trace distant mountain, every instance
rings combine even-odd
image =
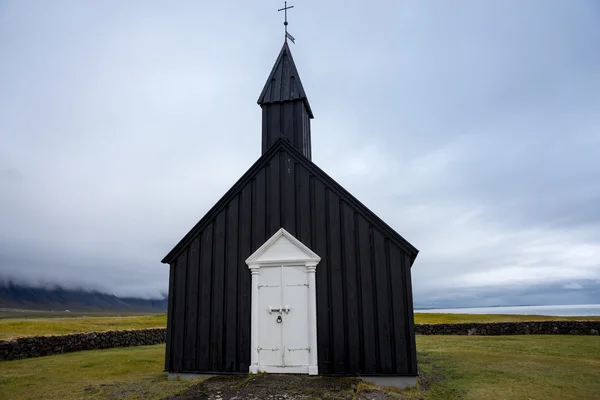
[[[0,308],[11,309],[70,311],[117,311],[166,313],[168,301],[167,297],[160,299],[122,298],[113,295],[92,291],[67,289],[59,287],[51,288],[41,288],[31,287],[10,283],[0,286]]]

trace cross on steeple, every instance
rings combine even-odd
[[[293,6],[287,6],[287,1],[285,1],[284,4],[284,8],[278,9],[278,11],[284,11],[285,21],[284,19],[285,35],[285,40],[286,44],[288,38],[293,42],[291,43],[295,43],[295,40],[293,36],[287,32],[287,24],[288,26],[287,17],[287,10],[295,7]]]

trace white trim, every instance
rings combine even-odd
[[[246,260],[246,263],[249,267],[260,264],[261,266],[272,265],[282,265],[282,261],[286,264],[291,264],[295,263],[304,265],[308,262],[314,262],[315,267],[321,260],[319,256],[297,239],[283,228],[280,228],[277,232],[258,249]],[[302,257],[301,259],[291,259],[275,260],[261,261],[260,257],[282,236],[286,237],[289,241],[306,254],[306,257]]]
[[[285,367],[277,366],[259,366],[258,372],[275,373],[289,373],[308,374],[311,367],[305,366],[283,366]]]
[[[259,372],[276,373],[301,373],[313,375],[318,375],[316,299],[316,268],[321,260],[319,256],[283,228],[281,228],[245,261],[252,273],[251,308],[251,364],[248,369],[250,373],[255,374]],[[260,268],[272,266],[291,267],[297,267],[300,265],[306,267],[308,287],[308,314],[309,358],[307,366],[275,366],[259,365],[258,345],[259,341],[259,306]],[[265,259],[261,257],[283,236],[294,245],[295,256],[289,257],[284,254],[278,259]],[[298,258],[297,248],[304,253],[304,257]]]

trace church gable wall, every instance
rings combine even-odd
[[[298,159],[300,155],[283,145],[271,157],[202,228],[171,263],[169,319],[168,324],[166,369],[171,372],[247,372],[250,364],[250,335],[251,275],[244,261],[282,226],[322,258],[317,268],[317,323],[319,372],[323,374],[392,374],[415,375],[414,332],[410,278],[410,256],[402,246],[367,215],[344,193]]]

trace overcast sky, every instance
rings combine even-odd
[[[297,0],[289,15],[293,55],[312,107],[313,161],[421,251],[412,269],[415,305],[600,303],[600,4],[596,1],[382,1],[378,2]],[[261,154],[261,113],[256,101],[283,42],[282,1],[101,1],[97,2],[0,0],[0,276],[31,282],[90,286],[121,295],[157,296],[168,289],[168,267],[159,261]]]

